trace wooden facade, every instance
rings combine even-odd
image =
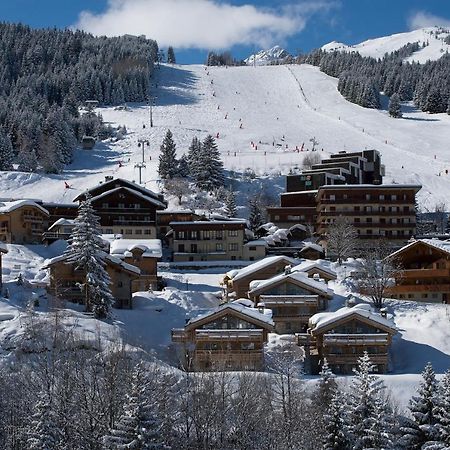
[[[46,221],[49,216],[48,211],[33,201],[25,200],[18,200],[16,201],[4,202],[0,203],[0,240],[7,243],[20,244],[41,244]]]
[[[299,335],[300,344],[304,345],[307,352],[307,358],[316,358],[316,364],[313,364],[313,372],[318,372],[318,368],[326,358],[332,372],[342,374],[352,374],[357,365],[358,358],[367,352],[377,373],[384,373],[388,371],[389,365],[389,351],[393,336],[396,332],[394,325],[388,319],[373,311],[369,305],[357,305],[352,308],[343,308],[335,312],[317,314],[310,319],[308,335]]]
[[[272,317],[275,324],[275,331],[280,334],[301,333],[307,331],[309,319],[318,312],[326,309],[328,302],[332,297],[332,291],[328,289],[326,284],[309,278],[307,274],[302,272],[290,272],[286,269],[286,273],[281,274],[264,281],[253,281],[250,285],[249,298],[254,302],[256,306],[262,306],[272,310]]]
[[[261,370],[264,365],[264,346],[268,339],[268,333],[273,330],[273,323],[270,318],[254,309],[235,303],[227,303],[216,310],[195,319],[191,319],[184,328],[172,330],[172,342],[177,344],[182,369],[189,371],[242,370]]]
[[[98,185],[88,191],[91,196],[92,205],[100,219],[100,225],[104,234],[120,234],[129,239],[152,238],[156,238],[156,212],[164,209],[168,206],[162,195],[153,192],[141,186],[123,179],[114,179]],[[85,197],[85,193],[77,196],[73,201],[82,201]]]
[[[284,256],[271,256],[265,258],[242,269],[229,271],[224,277],[221,283],[227,295],[233,295],[237,298],[243,298],[247,297],[250,283],[254,280],[262,280],[270,278],[283,272],[286,266],[297,264],[297,260]]]
[[[393,258],[399,263],[401,270],[395,280],[395,285],[389,288],[388,292],[388,296],[393,298],[430,302],[450,303],[450,243],[445,241],[440,241],[436,239],[421,239],[412,242],[388,257]]]
[[[67,300],[76,303],[84,304],[84,299],[78,284],[83,282],[85,275],[84,271],[76,269],[74,264],[67,263],[66,258],[62,256],[53,259],[46,266],[50,271],[50,279],[49,292],[56,297],[62,300]],[[124,263],[119,259],[110,255],[106,255],[105,258],[106,269],[111,280],[110,288],[115,301],[115,308],[132,308],[132,282],[139,277],[140,273],[138,268]]]
[[[7,253],[8,253],[8,251],[7,247],[4,243],[0,242],[0,288],[1,288],[3,284],[2,273],[2,263],[3,255]]]

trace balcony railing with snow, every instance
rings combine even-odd
[[[263,342],[263,330],[259,329],[235,329],[231,330],[217,329],[218,330],[208,329],[210,330],[197,329],[195,332],[195,337],[196,341],[254,341]]]
[[[323,346],[332,345],[387,345],[389,341],[389,334],[385,333],[379,333],[375,334],[325,334],[323,337]]]
[[[266,306],[277,305],[307,305],[316,306],[318,301],[318,295],[260,295],[260,302],[264,303]]]

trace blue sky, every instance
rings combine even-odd
[[[163,48],[173,43],[179,63],[196,63],[203,62],[208,49],[230,49],[236,57],[243,58],[253,51],[279,43],[293,53],[310,50],[333,40],[352,44],[371,38],[404,31],[422,26],[441,25],[450,26],[450,0],[277,0],[74,0],[2,0],[0,20],[25,23],[35,27],[63,27],[77,26],[97,34],[145,34],[149,37],[155,37]]]

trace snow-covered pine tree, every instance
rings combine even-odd
[[[343,450],[350,448],[347,437],[345,433],[344,408],[345,403],[340,391],[335,391],[330,403],[329,408],[324,416],[323,420],[325,425],[325,436],[322,448],[324,450]]]
[[[169,448],[163,444],[160,433],[161,425],[157,419],[154,407],[151,402],[150,394],[148,391],[148,379],[146,378],[145,367],[141,364],[137,364],[132,373],[131,384],[129,392],[127,395],[123,413],[117,424],[103,440],[104,449],[119,450],[119,449],[150,450],[164,450]]]
[[[3,128],[0,128],[0,170],[5,171],[9,171],[13,169],[13,148],[11,140]]]
[[[436,431],[436,440],[450,448],[450,369],[444,375],[439,383],[433,412],[436,423],[435,427]]]
[[[236,197],[235,193],[231,190],[229,190],[226,195],[224,200],[225,206],[225,215],[230,218],[236,217],[237,211],[236,201]]]
[[[359,450],[376,448],[376,438],[372,432],[377,426],[374,421],[379,421],[381,412],[377,408],[377,401],[382,401],[382,392],[384,388],[382,381],[372,374],[374,367],[367,352],[364,352],[364,355],[358,359],[358,366],[355,370],[355,376],[351,386],[346,407],[347,408],[345,422],[346,428],[353,450]],[[382,413],[386,416],[384,420],[387,424],[389,421],[386,417],[390,414],[387,410]],[[390,430],[377,430],[383,432],[390,433]]]
[[[442,105],[442,98],[440,90],[437,88],[431,88],[426,97],[426,100],[423,109],[428,112],[433,113],[438,113],[443,112]]]
[[[320,379],[317,386],[313,396],[314,400],[314,407],[319,411],[322,416],[328,409],[330,405],[332,400],[335,396],[338,387],[335,378],[335,376],[331,370],[326,359],[324,359],[320,373]]]
[[[48,401],[41,399],[36,404],[34,413],[31,419],[30,428],[27,434],[27,449],[32,450],[56,450],[61,448],[60,435],[58,431],[57,421],[54,413]]]
[[[171,46],[169,46],[167,52],[167,63],[171,64],[175,64],[176,63],[176,59],[173,47]]]
[[[402,117],[402,114],[400,102],[400,98],[399,94],[395,93],[391,96],[389,103],[388,111],[390,116],[394,118],[398,118]]]
[[[446,111],[449,116],[450,114],[450,95],[448,101],[447,109]]]
[[[178,177],[188,177],[190,174],[189,164],[187,155],[183,154],[178,161],[178,165],[177,174]]]
[[[92,311],[97,318],[104,318],[108,316],[114,303],[114,299],[111,293],[110,286],[111,281],[105,267],[105,262],[106,254],[103,249],[103,245],[99,223],[99,218],[96,214],[91,204],[91,196],[86,192],[86,199],[79,204],[78,215],[75,221],[75,226],[70,238],[70,243],[65,253],[67,257],[66,263],[73,264],[76,268],[84,271],[84,281],[80,286],[84,296],[86,309],[88,311]]]
[[[201,189],[211,191],[219,187],[224,185],[224,180],[223,165],[217,145],[212,135],[208,135],[202,143],[200,153],[198,159],[198,168],[196,176],[196,185]]]
[[[199,158],[201,151],[201,142],[197,137],[193,137],[191,144],[189,147],[187,155],[187,159],[189,167],[190,176],[195,180],[196,180],[200,169],[199,164]]]
[[[17,158],[18,166],[18,171],[29,172],[36,172],[38,164],[37,157],[35,150],[28,151],[27,149],[23,149],[19,154]]]
[[[403,418],[400,427],[401,439],[403,446],[409,450],[420,450],[426,443],[434,440],[435,434],[435,427],[437,420],[434,415],[436,403],[437,385],[435,374],[432,366],[429,362],[422,373],[422,380],[417,391],[417,395],[412,397],[410,401],[409,408],[412,418]]]
[[[248,218],[249,228],[253,233],[257,234],[257,231],[260,226],[264,224],[261,204],[259,196],[254,197],[249,199],[248,203],[249,207],[249,216]]]
[[[176,147],[173,138],[172,132],[168,129],[167,131],[160,149],[159,163],[158,172],[161,179],[170,179],[177,175],[178,166],[176,158]]]

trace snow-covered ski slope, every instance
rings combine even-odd
[[[429,60],[434,60],[438,59],[444,54],[450,50],[450,46],[444,42],[445,37],[450,34],[448,31],[443,31],[436,27],[429,27],[415,30],[408,32],[395,34],[388,36],[368,40],[355,45],[349,45],[334,41],[324,45],[322,49],[328,51],[335,51],[358,52],[363,56],[367,56],[377,58],[382,58],[386,53],[390,53],[399,49],[409,43],[419,42],[421,45],[425,43],[427,47],[422,48],[406,59],[408,61],[413,61],[423,63]]]
[[[41,198],[48,201],[70,201],[80,192],[111,175],[137,181],[140,175],[134,165],[141,161],[142,154],[137,139],[148,139],[151,147],[145,147],[145,167],[142,172],[143,181],[147,187],[158,190],[157,163],[160,144],[167,129],[171,128],[180,155],[186,151],[193,136],[203,138],[209,133],[219,137],[217,141],[226,168],[238,172],[250,168],[259,174],[287,174],[291,168],[301,165],[305,152],[295,152],[304,144],[305,150],[312,147],[310,139],[315,137],[318,142],[317,147],[323,156],[343,150],[352,151],[375,148],[381,152],[387,171],[386,182],[423,184],[418,200],[424,206],[432,209],[435,203],[448,200],[450,192],[450,176],[444,173],[450,169],[450,116],[444,114],[430,115],[416,110],[411,104],[403,105],[404,118],[400,119],[389,118],[386,110],[368,110],[348,102],[336,90],[337,81],[309,65],[243,67],[206,67],[199,65],[178,66],[164,65],[157,72],[155,80],[156,105],[153,109],[154,128],[149,128],[149,108],[145,105],[129,105],[130,111],[104,107],[99,110],[107,122],[126,125],[128,133],[123,141],[98,144],[93,151],[77,150],[73,164],[61,175],[46,175],[11,172],[0,173],[0,197],[29,198]],[[65,189],[64,180],[70,185],[71,189]],[[258,148],[251,147],[252,140]],[[386,108],[388,99],[383,99]]]

